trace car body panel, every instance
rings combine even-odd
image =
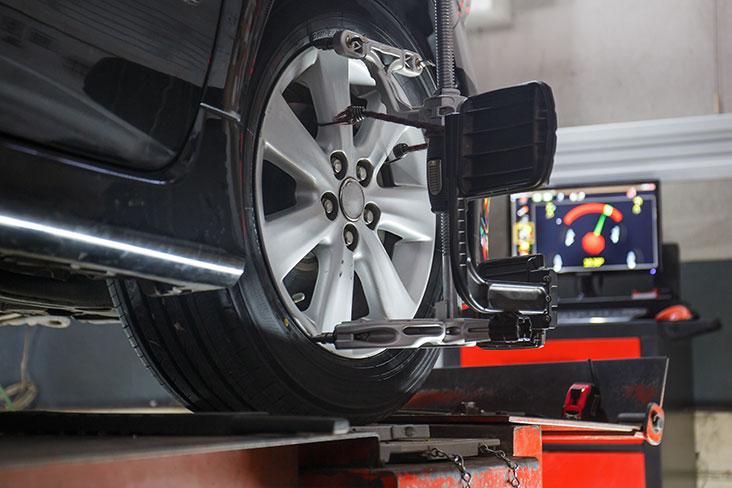
[[[152,171],[127,168],[97,158],[74,155],[56,148],[34,144],[11,135],[0,138],[0,255],[14,264],[44,260],[55,265],[90,272],[106,270],[108,274],[147,278],[194,290],[232,286],[239,277],[231,269],[243,268],[243,237],[240,154],[241,132],[236,104],[253,66],[256,50],[270,5],[267,1],[226,1],[221,13],[222,21],[217,34],[216,49],[211,61],[211,84],[206,87],[204,97],[218,106],[197,106],[196,115],[184,145],[170,164]],[[34,222],[47,228],[105,239],[224,267],[224,273],[209,270],[202,274],[179,262],[172,260],[166,274],[163,260],[152,270],[149,261],[135,258],[124,245],[121,249],[100,249],[94,254],[76,247],[75,240],[47,234],[47,241],[17,222]],[[220,106],[231,107],[230,117]]]
[[[76,154],[53,145],[34,143],[0,127],[0,178],[0,267],[61,267],[76,272],[141,278],[171,285],[168,290],[174,293],[232,286],[244,270],[244,213],[251,210],[243,206],[241,156],[243,149],[241,122],[243,115],[242,94],[247,93],[257,51],[268,16],[276,0],[223,0],[218,17],[218,26],[202,92],[196,103],[195,115],[182,145],[167,164],[147,166],[140,162],[130,162],[125,166],[107,158]],[[407,13],[412,9],[426,10],[430,0],[411,0],[407,2],[384,2],[408,22]],[[187,83],[201,83],[201,74],[169,69]],[[424,36],[429,35],[429,16],[410,28]],[[159,254],[151,261],[148,251]],[[166,287],[155,292],[165,293]]]
[[[29,0],[3,0],[0,4],[0,22],[3,32],[0,42],[0,131],[36,143],[139,169],[156,169],[167,165],[182,147],[195,118],[205,81],[219,21],[220,0],[161,0],[154,2],[135,0],[79,0],[73,1]]]

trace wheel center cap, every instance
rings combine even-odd
[[[347,178],[341,186],[339,199],[342,210],[347,219],[354,221],[358,220],[364,209],[365,199],[361,185],[353,178]]]

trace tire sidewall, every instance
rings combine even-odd
[[[311,404],[321,406],[324,412],[336,410],[361,414],[390,411],[405,402],[416,390],[432,368],[437,354],[436,350],[389,350],[365,359],[350,359],[332,354],[308,338],[288,313],[273,283],[263,252],[255,211],[256,192],[255,169],[257,153],[257,136],[269,95],[279,74],[292,59],[316,41],[331,37],[335,31],[344,28],[355,30],[375,39],[418,50],[403,25],[379,4],[369,1],[330,2],[321,0],[307,3],[308,15],[303,15],[302,4],[290,10],[287,3],[273,12],[258,53],[248,96],[241,101],[244,115],[242,165],[242,195],[247,253],[245,272],[239,284],[231,293],[240,314],[249,324],[247,335],[259,345],[256,349],[262,361],[279,377],[295,379],[282,385]],[[432,305],[439,292],[439,259],[435,252],[430,280],[417,315],[424,316],[432,311]]]

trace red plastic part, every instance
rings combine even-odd
[[[662,310],[655,315],[655,320],[660,321],[678,321],[689,320],[692,316],[691,312],[686,306],[682,305],[673,305]]]
[[[583,419],[583,412],[586,408],[589,397],[592,390],[592,385],[583,383],[575,383],[568,389],[563,408],[563,417],[566,418],[581,420]]]
[[[565,432],[546,432],[542,431],[542,441],[544,445],[565,445],[570,444],[574,446],[581,445],[639,445],[645,442],[642,437],[633,436],[625,434],[599,433]]]
[[[544,488],[645,488],[645,458],[643,452],[544,452],[543,459]]]
[[[622,338],[568,339],[548,340],[543,348],[535,349],[496,351],[483,350],[477,347],[460,349],[460,365],[464,367],[477,366],[487,366],[572,361],[619,359],[637,358],[641,357],[641,346],[639,337],[626,337]]]

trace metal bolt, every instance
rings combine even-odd
[[[344,233],[344,239],[346,246],[350,246],[353,244],[354,240],[354,236],[351,230],[347,229],[346,229]]]
[[[651,423],[652,428],[655,433],[658,433],[662,431],[664,426],[664,419],[659,415],[654,412],[652,415]]]
[[[333,170],[335,174],[339,174],[342,170],[343,168],[343,164],[340,158],[334,156],[334,157],[331,158],[331,162]]]
[[[355,37],[348,37],[346,43],[347,41],[347,44],[351,49],[355,51],[359,51],[361,49],[362,45],[360,38],[353,36]]]
[[[368,175],[368,170],[363,166],[358,166],[357,171],[357,177],[359,181],[363,181],[367,179]]]
[[[374,213],[370,208],[366,208],[364,211],[364,220],[367,225],[371,225],[374,221]]]
[[[322,201],[323,206],[326,213],[326,214],[330,215],[333,211],[334,210],[334,206],[333,202],[329,199],[327,198],[323,198]]]

